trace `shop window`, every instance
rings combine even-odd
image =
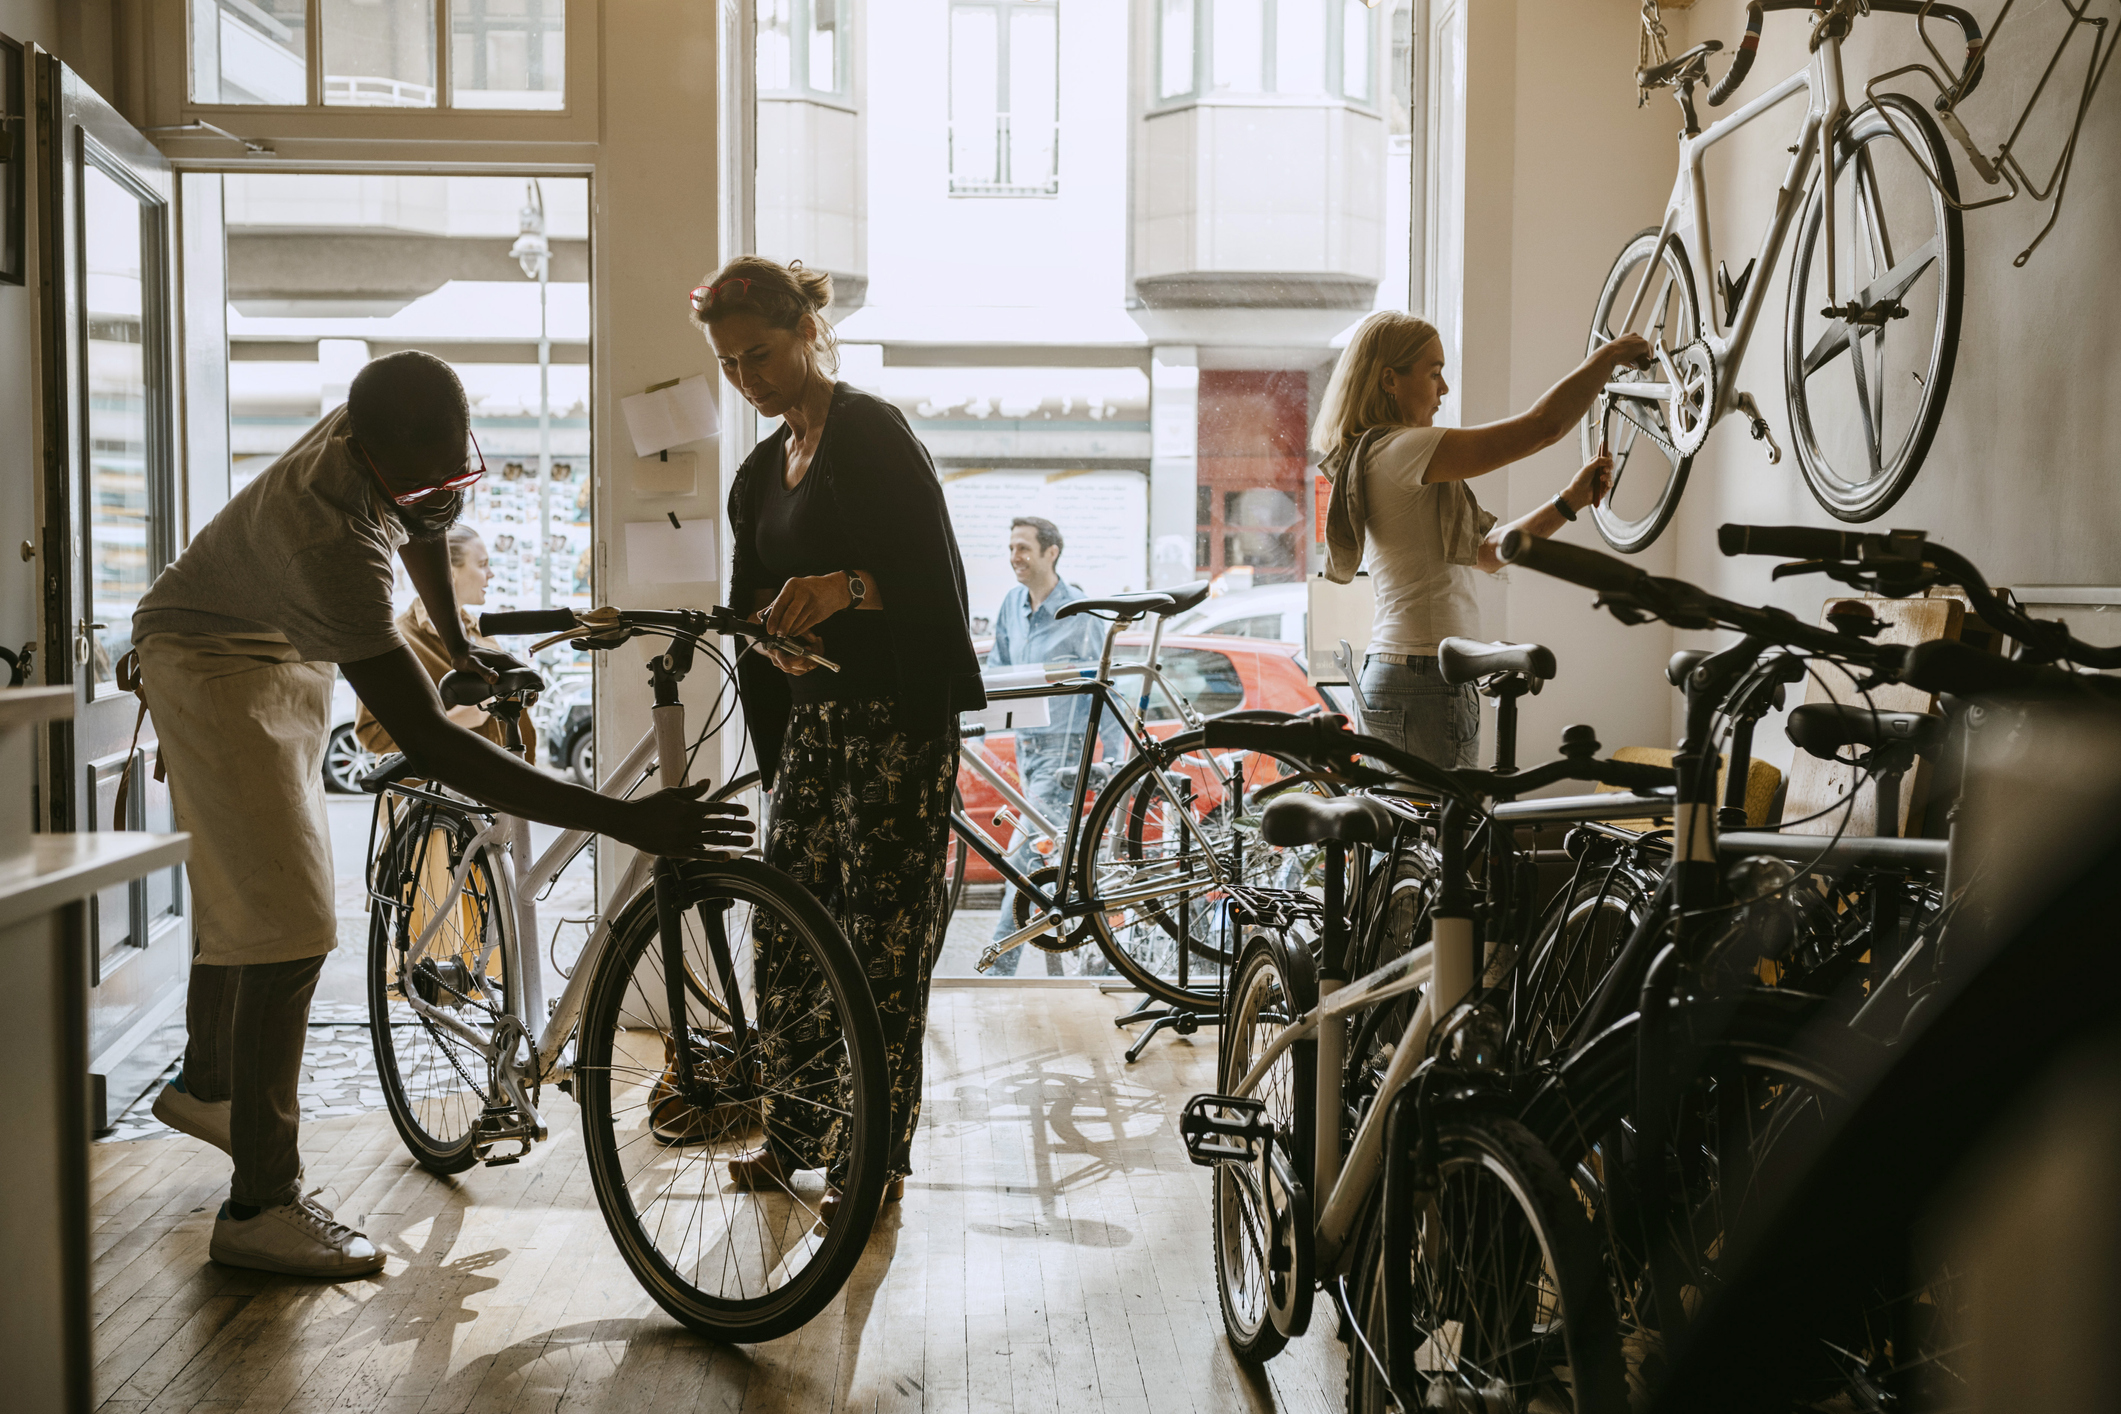
[[[1161,669],[1170,686],[1187,699],[1198,714],[1208,717],[1244,706],[1243,683],[1231,659],[1223,654],[1207,650],[1169,647],[1160,650]],[[1151,720],[1175,720],[1176,712],[1159,694],[1148,712]]]
[[[1295,97],[1329,94],[1366,105],[1372,101],[1373,18],[1364,0],[1160,0],[1157,24],[1157,97],[1160,102],[1205,95],[1275,94]]]
[[[1058,8],[1054,0],[982,0],[952,5],[950,13],[949,164],[951,194],[973,196],[1049,196],[1058,194]]]
[[[189,94],[194,103],[291,107],[390,107],[557,111],[565,107],[565,0],[448,0],[448,91],[439,91],[435,0],[189,0]],[[313,84],[309,66],[309,35],[318,28],[323,71]]]
[[[323,102],[328,106],[432,108],[436,105],[434,0],[322,0]]]
[[[760,94],[774,96],[817,94],[844,96],[849,92],[849,0],[760,0],[757,21],[757,81]]]

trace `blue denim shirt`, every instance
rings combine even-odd
[[[1056,621],[1057,610],[1083,597],[1081,591],[1063,579],[1036,609],[1031,608],[1028,589],[1020,583],[1007,593],[996,616],[994,645],[987,659],[987,667],[1019,667],[1060,663],[1095,666],[1101,649],[1106,622],[1088,615]],[[1089,699],[1083,696],[1049,698],[1050,726],[1030,732],[1055,745],[1069,739],[1079,739],[1089,710]],[[1100,723],[1107,759],[1117,760],[1124,739],[1108,710]]]

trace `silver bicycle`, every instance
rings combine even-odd
[[[889,1085],[881,1027],[863,969],[834,920],[795,880],[753,858],[698,862],[633,856],[557,999],[544,996],[537,900],[592,836],[571,830],[533,860],[528,822],[449,791],[401,755],[388,758],[361,783],[378,797],[370,848],[368,989],[374,1050],[388,1112],[419,1164],[438,1174],[518,1161],[549,1134],[539,1099],[549,1084],[579,1104],[592,1187],[621,1254],[655,1300],[685,1325],[723,1340],[763,1341],[796,1329],[833,1299],[859,1259],[882,1198],[888,1161]],[[727,611],[558,610],[484,615],[484,634],[548,633],[594,650],[646,636],[667,641],[650,663],[654,725],[604,780],[600,793],[622,798],[648,782],[684,785],[695,753],[725,712],[692,737],[678,687],[701,656],[722,671],[721,707],[735,678],[716,635],[764,636],[762,627]],[[527,704],[544,684],[523,668],[491,685],[473,673],[450,673],[438,686],[447,705],[487,704],[518,753]],[[725,1165],[737,1152],[766,1141],[795,1159],[787,1181],[739,1189]]]
[[[1629,239],[1604,281],[1590,328],[1592,348],[1626,332],[1642,332],[1655,347],[1651,365],[1608,383],[1584,428],[1586,458],[1604,444],[1614,457],[1613,490],[1594,512],[1600,532],[1614,548],[1631,554],[1651,544],[1675,512],[1692,463],[1712,427],[1729,412],[1742,413],[1773,464],[1782,455],[1757,401],[1739,388],[1741,370],[1786,240],[1795,232],[1788,270],[1783,372],[1791,442],[1807,486],[1830,514],[1861,522],[1880,516],[1908,489],[1932,444],[1949,390],[1959,336],[1964,277],[1961,211],[1953,165],[1934,117],[1912,98],[1865,88],[1851,111],[1841,44],[1859,18],[1891,13],[1956,24],[1975,56],[1954,96],[1962,99],[1979,79],[1980,29],[1964,10],[1922,0],[1757,0],[1734,62],[1707,99],[1718,107],[1739,88],[1752,64],[1764,11],[1803,10],[1813,17],[1807,66],[1704,130],[1694,100],[1720,42],[1708,40],[1637,75],[1642,88],[1671,87],[1683,113],[1678,172],[1662,223]],[[1808,100],[1756,254],[1734,277],[1715,253],[1704,164],[1709,149],[1801,93]]]

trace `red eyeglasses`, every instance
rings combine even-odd
[[[470,438],[473,454],[478,460],[477,469],[471,469],[467,458],[467,469],[459,475],[446,479],[439,484],[422,487],[403,493],[394,492],[364,448],[354,445],[391,500],[400,507],[409,507],[437,492],[463,489],[479,481],[486,473],[487,468],[474,434]]]
[[[752,281],[747,278],[738,277],[726,280],[718,284],[696,287],[690,292],[689,301],[695,311],[703,314],[709,305],[726,296],[747,297]]]

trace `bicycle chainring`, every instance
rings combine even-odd
[[[1665,404],[1667,427],[1674,450],[1680,455],[1689,457],[1699,452],[1713,423],[1717,409],[1719,371],[1714,353],[1705,341],[1698,339],[1672,352],[1669,357],[1672,372],[1677,374],[1672,394]]]
[[[1043,934],[1031,940],[1029,945],[1048,953],[1059,954],[1072,951],[1091,941],[1092,935],[1087,921],[1077,922],[1072,931],[1059,931]],[[1043,865],[1026,875],[1028,881],[1053,894],[1058,894],[1059,871],[1055,865]],[[1029,895],[1018,889],[1013,896],[1013,912],[1014,926],[1019,929],[1028,925],[1032,920],[1033,901]]]

